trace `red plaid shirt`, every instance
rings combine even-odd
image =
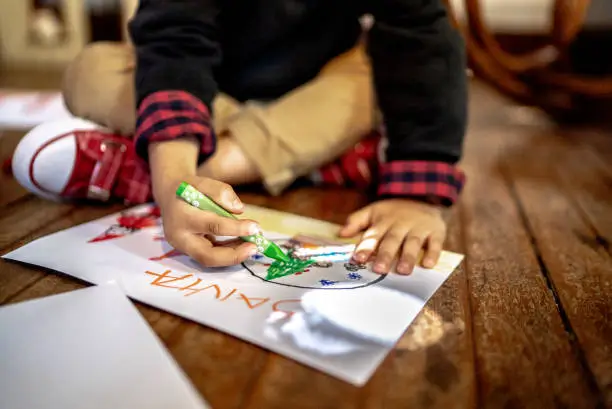
[[[213,154],[216,148],[216,140],[210,122],[210,114],[208,108],[197,98],[186,92],[180,91],[166,91],[154,93],[145,98],[140,105],[138,112],[138,117],[136,125],[135,146],[137,154],[146,161],[148,160],[148,143],[170,140],[187,136],[195,136],[199,138],[201,148],[199,159],[200,163]]]
[[[152,94],[143,100],[139,108],[135,141],[136,152],[142,159],[147,160],[149,142],[169,140],[186,136],[198,136],[201,143],[200,162],[204,161],[214,153],[216,146],[216,139],[211,128],[209,111],[201,101],[189,93],[180,91],[165,91]],[[464,174],[452,164],[432,161],[393,161],[380,164],[378,194],[385,197],[408,197],[437,204],[452,205],[457,199],[464,183]]]

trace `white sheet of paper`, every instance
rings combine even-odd
[[[0,128],[6,129],[27,130],[45,122],[59,119],[72,117],[65,105],[62,96],[60,92],[27,91],[5,90],[0,89]]]
[[[157,409],[178,408],[203,409],[208,407],[130,301],[116,285],[102,285],[11,305],[0,308],[0,406],[4,409],[101,409],[140,408]]]
[[[389,342],[379,343],[355,336],[355,321],[364,315],[363,307],[351,315],[351,303],[369,303],[368,289],[372,286],[400,293],[406,301],[397,306],[412,305],[411,309],[389,314],[389,306],[380,308],[373,302],[366,318],[391,321],[386,338],[398,339],[430,298],[462,260],[462,255],[444,252],[440,263],[432,270],[416,268],[411,276],[378,276],[366,268],[348,270],[341,257],[329,267],[312,266],[302,273],[267,280],[267,260],[256,257],[243,265],[216,269],[204,269],[184,255],[176,254],[164,240],[160,218],[151,205],[144,205],[51,235],[33,242],[3,257],[53,269],[96,284],[115,282],[132,298],[235,336],[357,385],[366,383],[392,347]],[[267,213],[260,208],[250,207],[246,213],[259,215],[268,238],[287,240],[287,226],[297,225],[301,232],[320,232],[331,227],[314,220],[310,229],[307,220],[284,213]],[[355,297],[344,297],[341,306],[346,315],[326,318],[303,310],[301,302],[302,296],[312,291],[352,291]],[[277,227],[282,227],[283,235],[272,232]]]

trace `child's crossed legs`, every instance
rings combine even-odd
[[[265,105],[255,102],[239,103],[221,92],[213,102],[213,126],[219,138],[217,152],[199,168],[198,174],[234,185],[261,181],[271,194],[279,194],[299,177],[306,176],[342,155],[372,130],[375,112],[370,67],[362,43],[347,52],[330,61],[312,81]],[[134,51],[129,45],[116,43],[96,43],[85,49],[66,71],[63,87],[66,104],[73,115],[104,127],[106,132],[129,138],[134,134],[136,119],[134,95]],[[22,161],[40,150],[37,145],[47,140],[38,136],[34,144],[25,142],[18,157]],[[21,181],[33,175],[23,175],[16,169],[16,177]],[[45,129],[35,129],[32,133],[44,133]],[[58,189],[64,193],[72,189]]]

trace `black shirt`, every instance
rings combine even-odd
[[[142,0],[130,26],[130,32],[137,51],[136,91],[138,103],[154,92],[168,90],[183,90],[199,98],[210,110],[213,98],[219,89],[240,100],[276,98],[313,78],[326,62],[355,45],[360,32],[359,17],[365,13],[373,14],[374,23],[368,35],[368,50],[372,63],[377,102],[383,114],[388,140],[387,161],[430,160],[454,164],[460,159],[466,124],[467,88],[465,51],[462,37],[451,24],[442,0],[225,0]]]

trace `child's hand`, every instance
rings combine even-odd
[[[153,192],[155,199],[161,210],[165,238],[175,249],[189,256],[204,266],[215,267],[234,265],[243,261],[256,251],[255,245],[239,241],[231,245],[216,246],[212,236],[239,236],[255,234],[259,228],[253,221],[224,218],[212,212],[203,211],[188,204],[176,196],[176,190],[181,182],[187,182],[231,213],[241,213],[243,206],[231,186],[216,180],[195,176],[199,146],[195,137],[186,137],[175,140],[155,142],[149,145],[149,153]]]
[[[423,266],[427,268],[434,267],[439,258],[446,235],[446,224],[443,218],[443,211],[441,207],[405,199],[389,199],[377,202],[367,206],[351,215],[340,232],[342,237],[351,237],[363,230],[367,229],[356,248],[353,258],[358,262],[364,262],[370,259],[372,254],[377,253],[373,267],[374,272],[384,274],[389,272],[393,261],[399,257],[396,269],[399,274],[410,274],[416,264],[420,251],[424,248]]]
[[[255,222],[247,220],[236,220],[220,216],[214,213],[198,209],[177,198],[175,192],[181,180],[177,180],[161,191],[156,199],[160,207],[163,223],[165,238],[175,249],[189,256],[204,266],[209,267],[218,267],[238,264],[257,252],[254,244],[239,241],[231,245],[216,246],[212,236],[245,236],[258,233],[259,228]],[[231,213],[242,213],[243,205],[230,185],[211,179],[193,176],[183,179]]]

